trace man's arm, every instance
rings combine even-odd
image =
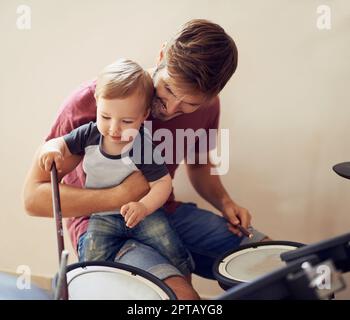
[[[86,189],[78,188],[62,184],[60,184],[60,193],[62,212],[63,217],[73,217],[85,215],[89,215],[93,213],[105,211],[111,211],[119,208],[124,204],[130,201],[138,201],[150,190],[146,180],[140,172],[135,172],[116,187],[103,189]],[[41,169],[39,165],[39,159],[40,147],[35,156],[25,181],[23,192],[24,207],[28,214],[34,216],[49,217],[53,216],[50,176],[50,173]],[[73,155],[66,158],[61,171],[58,177],[60,181],[63,176],[71,171],[78,165],[81,160],[80,156]]]
[[[219,175],[211,175],[210,169],[214,167],[210,162],[208,154],[207,156],[207,164],[186,164],[187,172],[192,185],[199,195],[211,204],[222,213],[225,218],[233,225],[240,223],[243,227],[247,228],[250,224],[251,216],[247,209],[241,207],[233,201],[225,189],[222,183]],[[230,230],[237,234],[241,233],[235,228],[230,227]]]

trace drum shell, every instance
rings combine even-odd
[[[66,270],[67,274],[67,278],[69,278],[69,273],[75,270],[80,268],[85,269],[91,267],[102,267],[113,268],[117,270],[127,271],[130,275],[137,276],[141,277],[151,282],[158,287],[168,296],[169,300],[175,300],[177,299],[175,294],[165,283],[155,276],[143,270],[136,267],[120,263],[115,262],[97,261],[91,261],[87,262],[81,262],[70,265],[67,266]],[[54,282],[54,286],[57,287],[57,283],[58,275],[56,275]],[[68,279],[68,292],[69,290],[69,281]],[[96,297],[96,301],[100,298]],[[144,299],[147,300],[147,298]]]

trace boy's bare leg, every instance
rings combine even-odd
[[[179,300],[199,300],[200,298],[198,294],[191,285],[184,277],[178,276],[172,276],[168,278],[163,281],[172,289]]]

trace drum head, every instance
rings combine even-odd
[[[162,300],[170,300],[177,299],[173,291],[160,280],[151,274],[140,269],[119,263],[105,262],[97,262],[89,262],[73,264],[67,267],[67,278],[69,297],[70,300]]]
[[[214,266],[214,274],[222,287],[226,289],[240,283],[250,282],[259,277],[286,265],[281,259],[280,255],[285,252],[293,250],[303,245],[295,242],[281,241],[271,241],[267,242],[257,243],[241,246],[238,248],[227,252],[218,259]]]

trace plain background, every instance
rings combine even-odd
[[[247,0],[107,1],[68,0],[52,1],[4,1],[0,2],[0,26],[1,50],[0,69],[2,154],[1,159],[0,269],[16,270],[19,265],[28,265],[33,273],[51,276],[57,271],[56,239],[53,219],[35,218],[26,215],[22,207],[21,193],[23,182],[35,151],[48,132],[60,104],[79,84],[96,76],[102,67],[120,57],[135,59],[145,68],[154,66],[161,45],[178,30],[181,25],[192,18],[206,18],[220,24],[236,41],[239,51],[239,65],[236,73],[221,94],[222,108],[220,127],[229,129],[230,170],[221,178],[233,199],[252,213],[254,225],[272,238],[310,243],[348,232],[350,225],[350,181],[341,178],[332,171],[333,164],[350,160],[349,136],[350,62],[350,2],[346,0],[323,1],[309,0]],[[188,182],[184,168],[180,168],[174,181],[177,199],[197,202],[202,207],[211,209],[210,205],[198,197]],[[23,4],[31,7],[31,30],[19,30],[15,24],[19,16],[16,12],[17,7]],[[316,25],[319,15],[316,10],[321,4],[331,7],[331,30],[320,30]],[[213,295],[221,291],[215,283],[196,278],[195,285],[203,295]],[[350,298],[350,289],[338,296]],[[77,259],[71,253],[71,263]],[[71,245],[66,236],[66,245]]]

